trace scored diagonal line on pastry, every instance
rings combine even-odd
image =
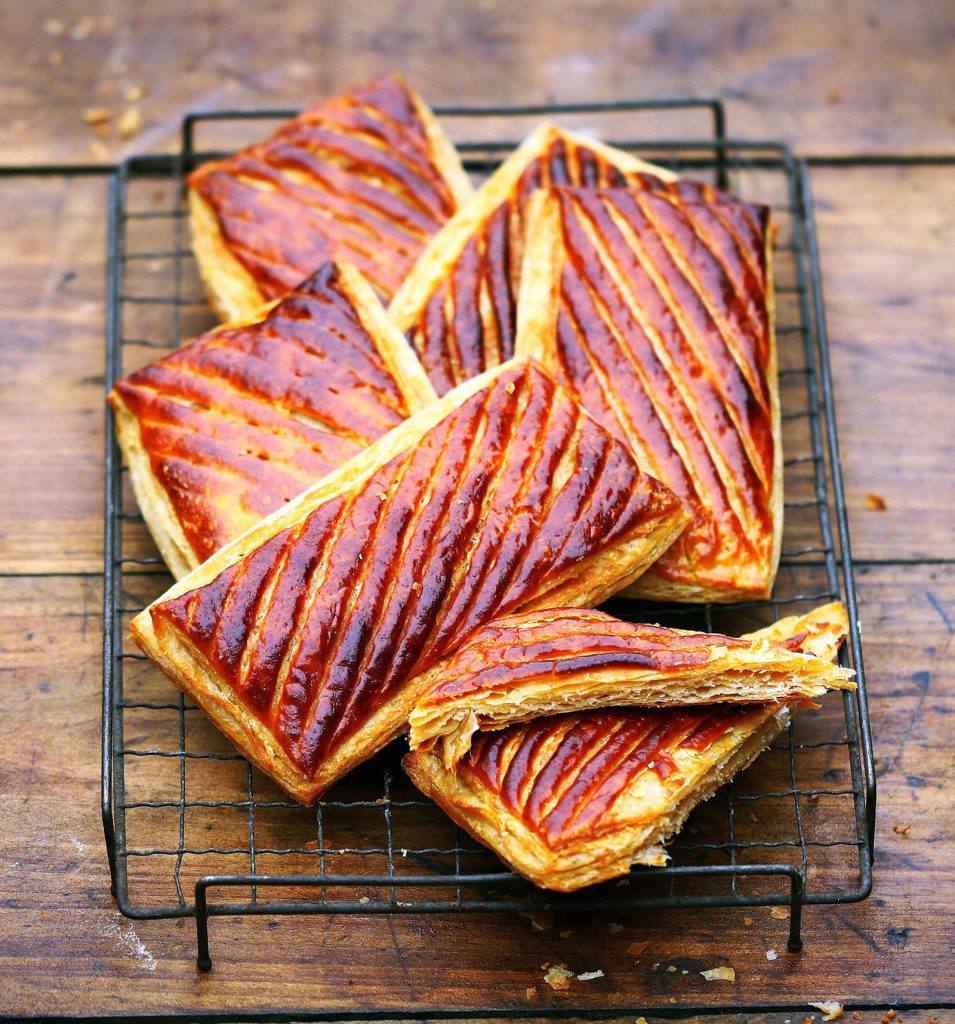
[[[223,159],[202,164],[188,178],[193,248],[213,307],[222,320],[243,319],[268,300],[282,296],[329,259],[347,260],[365,275],[383,298],[390,299],[430,237],[473,192],[457,153],[428,107],[401,76],[391,73],[339,97],[324,101],[280,126],[270,138]]]
[[[468,753],[451,769],[437,752],[419,748],[406,755],[402,763],[414,783],[472,836],[489,847],[517,872],[543,888],[567,892],[626,874],[636,864],[660,866],[667,862],[664,844],[679,831],[692,809],[750,764],[788,724],[798,704],[734,704],[653,708],[611,707],[540,717],[496,731],[478,733]],[[824,622],[794,616],[749,636],[750,640],[779,643],[822,656],[834,655],[848,627],[838,605],[819,610]]]
[[[686,524],[686,512],[670,492],[640,471],[631,453],[563,393],[539,366],[517,359],[467,383],[395,428],[308,491],[216,554],[132,621],[135,640],[248,756],[296,797],[309,803],[346,771],[375,752],[406,728],[408,713],[420,688],[419,675],[494,615],[551,604],[595,604],[633,580],[660,556]],[[268,654],[261,671],[249,672],[249,642]]]
[[[436,396],[414,354],[358,271],[346,264],[327,263],[285,297],[246,323],[221,326],[116,382],[108,400],[114,408],[117,435],[143,516],[173,574],[180,578],[214,552],[411,415],[434,401]]]
[[[830,647],[846,633],[846,617],[843,605],[835,603],[814,610],[797,620],[773,627],[775,636],[788,638],[789,643],[773,643],[763,632],[740,638],[624,622],[599,611],[587,609],[549,609],[497,618],[473,633],[459,649],[428,671],[426,689],[410,715],[410,747],[435,751],[450,770],[468,753],[474,734],[547,715],[618,706],[663,707],[730,702],[737,703],[810,701],[830,689],[852,689],[851,672],[831,663]],[[792,648],[793,636],[803,645],[812,643],[822,656]]]

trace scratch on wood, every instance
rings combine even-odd
[[[853,933],[875,952],[880,955],[883,955],[884,951],[873,938],[861,929],[860,927],[849,920],[843,914],[836,914],[839,921],[849,930]]]
[[[399,960],[404,978],[410,994],[413,999],[417,1000],[418,996],[408,964],[407,958],[402,948],[397,936],[394,922],[390,914],[387,919],[390,933],[394,948]]]
[[[949,634],[955,633],[955,628],[944,607],[933,592],[927,590],[926,595],[927,599],[936,611],[942,620]]]

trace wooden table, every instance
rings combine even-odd
[[[0,667],[6,687],[0,730],[0,865],[0,1014],[196,1014],[202,1011],[386,1012],[512,1008],[544,1014],[566,1007],[636,1009],[648,1016],[694,1007],[799,1005],[831,998],[856,1006],[955,1004],[955,826],[952,813],[955,597],[955,358],[950,325],[955,321],[955,173],[918,161],[909,166],[819,167],[814,173],[843,455],[858,576],[880,787],[875,890],[864,904],[807,910],[802,954],[785,954],[781,923],[757,909],[747,927],[739,910],[621,915],[618,935],[596,914],[536,932],[524,916],[215,920],[216,969],[208,976],[195,971],[192,922],[127,922],[111,900],[98,813],[102,540],[104,185],[101,178],[0,179],[0,308],[4,309],[0,484]],[[151,0],[134,5],[87,1],[6,5],[0,47],[3,163],[112,160],[128,152],[172,149],[182,114],[198,107],[301,105],[390,67],[401,67],[434,103],[539,101],[714,94],[725,98],[733,135],[785,139],[803,155],[952,152],[955,11],[940,2],[629,4],[526,0],[521,4],[241,4]],[[144,125],[130,140],[100,139],[81,116],[88,108],[107,107],[114,127],[128,105],[141,109]],[[542,983],[545,961],[605,974],[558,994]],[[727,961],[737,969],[736,983],[706,983],[697,971]],[[905,1020],[944,1019],[949,1010],[905,1012]],[[647,939],[651,950],[637,962],[626,947]],[[870,510],[869,493],[885,498],[885,511]]]

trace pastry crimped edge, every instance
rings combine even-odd
[[[720,646],[716,635],[708,662],[671,669],[621,667],[539,677],[508,688],[500,685],[481,690],[468,690],[455,697],[430,696],[447,680],[452,679],[456,657],[468,647],[468,643],[426,672],[426,685],[410,716],[409,746],[437,753],[445,767],[452,770],[469,751],[476,731],[493,731],[541,717],[612,707],[665,707],[719,703],[789,703],[812,700],[830,689],[854,689],[851,670],[830,663],[847,631],[845,609],[838,601],[739,639],[750,640],[749,648]],[[560,621],[562,609],[550,609],[531,617],[522,613],[523,624],[531,628],[548,621]],[[783,639],[805,632],[806,642],[796,652],[777,645],[772,638]],[[521,646],[517,616],[504,616],[487,625],[506,624],[518,631],[507,646]],[[701,635],[690,631],[673,629],[674,635]],[[480,643],[480,630],[473,638]]]
[[[295,767],[267,728],[234,697],[212,669],[171,625],[156,625],[151,608],[212,582],[220,573],[288,527],[296,525],[319,506],[353,488],[363,486],[376,470],[416,443],[451,412],[503,374],[530,361],[515,358],[463,383],[383,436],[286,505],[216,552],[133,619],[129,626],[136,642],[252,761],[274,778],[290,795],[304,803],[311,803],[335,780],[373,752],[365,733],[383,731],[373,744],[375,751],[406,728],[407,717],[423,687],[419,677],[408,682],[401,695],[392,699],[370,717],[335,753],[323,761],[314,775],[308,776]],[[598,603],[627,585],[658,558],[686,526],[689,517],[677,509],[651,545],[639,530],[599,551],[556,578],[546,592],[520,606],[524,611],[552,604],[587,605]]]
[[[495,210],[512,196],[514,188],[530,162],[544,151],[549,144],[559,138],[566,138],[597,153],[625,173],[638,172],[652,173],[668,181],[675,180],[675,175],[598,141],[546,122],[532,132],[501,164],[465,205],[433,236],[391,301],[388,313],[405,334],[415,326],[426,304],[439,284],[447,277],[470,238]]]
[[[668,858],[663,846],[682,826],[695,806],[712,796],[721,785],[750,764],[788,725],[792,712],[787,704],[760,710],[766,718],[734,747],[733,741],[741,730],[735,726],[706,751],[708,764],[697,764],[697,781],[674,802],[665,794],[664,785],[650,771],[640,777],[659,789],[655,812],[648,808],[643,821],[605,832],[585,841],[572,841],[553,849],[489,788],[468,783],[459,772],[447,772],[436,754],[419,749],[404,756],[402,766],[418,788],[440,806],[464,830],[491,849],[518,873],[541,888],[568,892],[628,873],[632,865],[663,866]],[[675,758],[679,770],[692,766],[693,753],[678,751]]]
[[[113,409],[117,440],[128,468],[134,492],[145,522],[173,576],[180,579],[199,566],[200,561],[191,546],[167,492],[155,475],[149,454],[142,442],[140,422],[114,388],[106,398]],[[438,400],[433,387],[407,340],[389,319],[376,294],[360,272],[347,263],[335,262],[338,284],[376,348],[412,415]],[[216,334],[229,329],[250,326],[263,321],[282,300],[275,300],[259,307],[255,315],[234,323],[220,325],[208,333]]]
[[[775,225],[770,219],[765,248],[767,290],[766,294],[769,350],[766,372],[773,443],[773,474],[769,498],[769,508],[772,519],[772,544],[765,574],[736,571],[733,580],[720,585],[702,579],[698,582],[670,580],[652,568],[624,592],[623,596],[637,599],[697,603],[764,599],[770,596],[778,570],[784,517],[782,437],[778,379],[778,358],[775,325],[774,252]],[[559,303],[557,295],[560,275],[554,255],[559,249],[556,204],[545,188],[529,199],[527,237],[536,239],[534,247],[526,247],[522,263],[515,354],[534,357],[552,373],[556,372],[556,354],[550,341],[554,336]],[[668,181],[675,180],[677,176],[663,168],[643,163],[640,169]],[[723,571],[732,567],[721,565]]]
[[[252,274],[246,269],[226,244],[214,208],[192,187],[188,187],[188,205],[192,246],[208,301],[217,317],[224,322],[240,321],[254,315],[258,308],[269,301],[262,293]],[[475,192],[456,149],[432,111],[402,75],[392,72],[391,76],[400,82],[407,90],[427,138],[432,162],[447,186],[457,206],[466,205]]]

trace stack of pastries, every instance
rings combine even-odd
[[[248,757],[295,799],[311,804],[348,771],[406,732],[411,749],[402,762],[415,784],[516,870],[542,887],[567,891],[665,860],[664,845],[698,803],[755,758],[803,707],[829,689],[852,688],[851,673],[832,663],[847,626],[842,606],[834,604],[739,638],[623,622],[594,608],[615,593],[679,602],[761,599],[771,593],[781,544],[782,488],[769,211],[550,124],[536,130],[476,192],[435,116],[399,76],[390,75],[298,115],[261,144],[195,169],[188,182],[193,247],[213,309],[226,323],[116,383],[110,396],[116,431],[146,521],[177,583],[130,624],[135,641]]]

